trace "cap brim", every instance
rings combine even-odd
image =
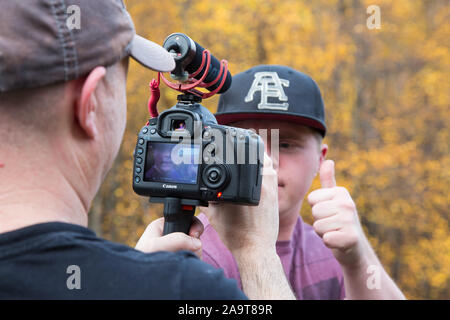
[[[318,130],[324,137],[326,133],[326,129],[325,125],[316,119],[304,116],[300,116],[296,114],[292,114],[272,112],[263,113],[261,112],[247,112],[245,113],[218,113],[214,114],[219,124],[224,125],[228,125],[235,122],[247,120],[252,119],[258,119],[278,120],[296,123]]]
[[[174,59],[171,54],[159,45],[142,37],[138,35],[135,35],[130,45],[130,56],[144,66],[155,71],[168,72],[172,71],[175,67],[175,63]]]

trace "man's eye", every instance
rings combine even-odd
[[[303,148],[301,143],[295,141],[293,142],[280,142],[279,144],[280,150],[285,150],[286,152],[288,151],[293,152],[295,151]]]

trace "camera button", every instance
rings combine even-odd
[[[145,134],[148,132],[148,128],[144,128],[143,131],[144,135]]]
[[[155,134],[156,133],[156,129],[151,129],[150,132],[151,134]]]
[[[138,154],[142,154],[144,152],[143,148],[138,148],[137,151]]]
[[[140,138],[139,140],[139,144],[142,144],[140,145],[144,144],[144,139]]]
[[[138,164],[142,164],[143,161],[142,158],[138,157],[137,159],[136,157],[136,161]]]
[[[138,183],[140,182],[140,177],[136,176],[138,177],[135,177],[135,182]]]
[[[209,172],[208,177],[209,181],[213,183],[218,182],[219,179],[220,181],[221,175],[218,169],[213,169]]]
[[[205,149],[206,152],[211,153],[215,150],[216,146],[214,143],[211,143],[207,145]]]
[[[142,169],[140,167],[136,167],[136,173],[141,173]]]

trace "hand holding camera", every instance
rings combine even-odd
[[[200,237],[204,230],[203,225],[200,220],[194,217],[188,235],[180,232],[171,233],[163,236],[164,218],[157,219],[150,223],[137,243],[135,249],[146,253],[150,253],[160,251],[169,251],[174,252],[184,250],[192,251],[201,259],[202,245],[200,239]]]
[[[276,253],[275,245],[278,237],[279,224],[278,207],[278,181],[277,174],[273,167],[271,158],[265,153],[264,156],[263,182],[261,192],[261,200],[258,206],[247,206],[237,205],[230,203],[211,203],[208,208],[201,208],[201,211],[207,215],[209,221],[219,235],[222,241],[237,259],[241,254],[248,255],[249,253],[265,255],[272,252]]]

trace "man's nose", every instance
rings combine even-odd
[[[279,154],[278,145],[276,144],[272,146],[272,142],[271,144],[269,140],[269,143],[266,142],[265,145],[265,151],[269,156],[271,158],[273,167],[276,172],[278,173],[279,163]]]

